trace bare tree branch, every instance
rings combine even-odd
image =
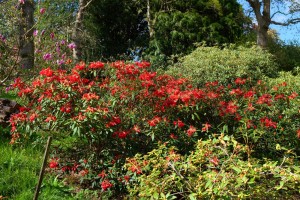
[[[271,21],[272,24],[277,25],[283,26],[287,26],[295,24],[300,23],[300,18],[293,18],[295,19],[291,19],[285,22],[283,22]]]

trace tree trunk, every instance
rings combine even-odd
[[[271,16],[270,12],[271,0],[264,0],[261,2],[258,0],[247,0],[250,5],[252,8],[255,14],[258,25],[257,32],[257,45],[262,48],[264,49],[267,48],[268,40],[268,33],[269,27],[271,23]],[[261,6],[263,6],[262,8],[261,10]],[[262,9],[262,14],[261,12]]]
[[[268,42],[268,27],[262,26],[258,26],[257,35],[257,45],[262,48],[264,49],[267,48]]]
[[[150,8],[151,10],[150,4],[150,0],[147,0],[147,18],[148,28],[149,30],[150,40],[152,39],[154,35],[154,31],[151,19]]]
[[[34,16],[34,1],[32,0],[27,0],[23,2],[25,3],[20,2],[19,4],[19,8],[21,11],[21,15],[19,27],[19,38],[20,58],[20,66],[27,69],[29,68],[33,68],[34,66],[34,40],[33,36]]]
[[[81,47],[82,41],[82,36],[83,18],[83,14],[84,10],[91,1],[88,3],[87,4],[87,0],[79,0],[79,8],[76,17],[76,19],[72,34],[72,42],[74,43],[76,47],[74,48],[73,49],[73,58],[75,62],[77,62],[81,61],[82,57],[82,45]]]

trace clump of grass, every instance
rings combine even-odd
[[[17,92],[11,91],[6,92],[5,89],[1,88],[0,89],[0,98],[11,99],[9,100],[14,100],[19,96],[15,93]]]
[[[9,137],[6,136],[9,134],[9,128],[5,128],[5,129],[0,126],[0,195],[8,199],[21,200],[33,199],[35,189],[38,179],[39,172],[42,162],[44,149],[43,145],[30,145],[29,141],[26,145],[18,146],[11,146],[9,143]],[[64,185],[63,180],[60,180],[50,174],[46,174],[44,178],[39,197],[39,199],[52,200],[60,199],[65,200],[77,199],[74,195],[71,187]]]
[[[10,199],[21,199],[17,196],[21,195],[23,199],[28,199],[33,198],[34,191],[38,178],[38,174],[41,163],[42,153],[35,148],[31,147],[27,147],[22,149],[13,147],[8,143],[9,141],[2,138],[0,144],[0,195],[7,197]]]

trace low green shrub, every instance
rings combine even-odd
[[[256,46],[246,47],[231,45],[223,48],[215,47],[210,47],[200,46],[190,54],[186,56],[182,59],[181,63],[174,67],[169,68],[167,71],[168,74],[176,75],[180,74],[184,77],[189,77],[194,84],[198,86],[203,86],[206,82],[210,82],[218,80],[218,82],[224,85],[232,83],[237,77],[250,78],[256,81],[260,79],[265,75],[271,77],[276,77],[277,73],[276,71],[278,67],[271,53],[269,53]]]
[[[300,188],[300,169],[297,162],[292,152],[286,151],[282,155],[279,162],[266,159],[262,161],[252,157],[248,146],[239,143],[232,137],[222,135],[206,140],[199,140],[194,150],[188,155],[184,156],[178,153],[174,147],[169,147],[165,144],[145,155],[138,154],[133,158],[128,159],[125,167],[128,171],[128,176],[133,177],[127,187],[129,192],[129,196],[133,199],[189,199],[193,200],[200,199],[264,199],[268,198],[281,199],[290,199],[297,198],[298,192]]]
[[[299,95],[300,91],[300,73],[295,70],[295,73],[291,72],[283,72],[285,71],[279,72],[279,73],[278,77],[274,78],[270,78],[266,77],[264,80],[268,86],[270,88],[280,84],[285,83],[285,91],[287,90],[297,92]]]

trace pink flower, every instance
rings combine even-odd
[[[50,34],[51,39],[54,39],[55,35],[52,31]]]
[[[52,59],[52,55],[49,53],[48,53],[44,55],[43,58],[45,60],[51,60]]]
[[[40,10],[40,14],[44,14],[46,10],[45,8],[41,8]]]
[[[38,30],[34,30],[33,35],[36,36],[38,35]]]
[[[25,4],[25,0],[19,0],[20,5],[21,4]]]
[[[76,47],[75,43],[71,43],[67,45],[68,47],[68,48],[72,49],[76,48]]]

